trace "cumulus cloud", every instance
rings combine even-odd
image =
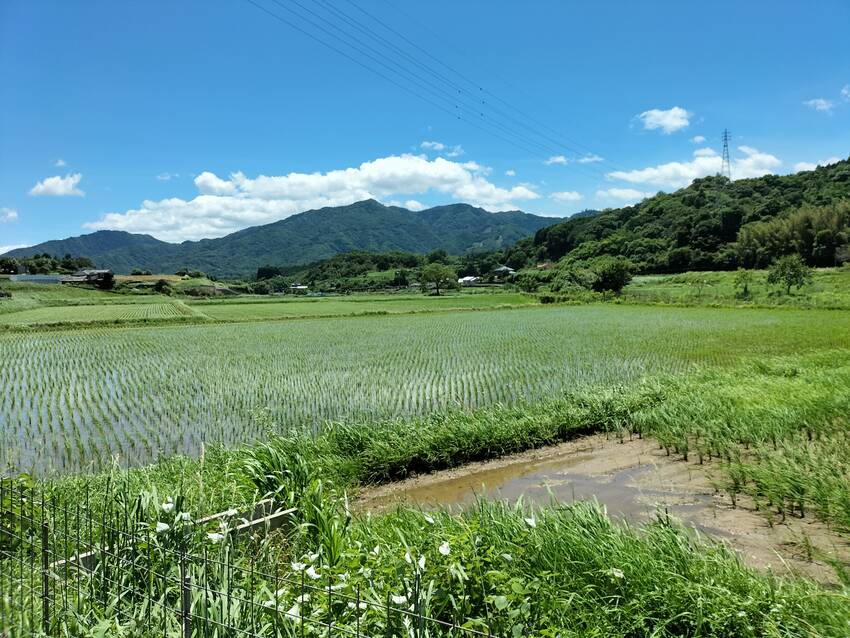
[[[511,169],[509,169],[505,171],[505,175],[509,177],[514,177],[516,174],[515,170]]]
[[[680,162],[673,162],[631,171],[616,171],[608,174],[609,178],[621,180],[634,184],[646,184],[668,189],[676,189],[687,186],[695,179],[718,173],[722,166],[722,159],[712,148],[696,149],[692,161]],[[732,175],[736,179],[762,176],[776,171],[782,164],[781,160],[772,155],[747,146],[741,146],[737,149],[743,155],[732,160]]]
[[[61,159],[54,160],[56,161],[52,164],[56,167],[61,168],[68,166],[67,165],[66,161],[60,158]]]
[[[81,173],[67,174],[65,177],[53,176],[40,181],[30,190],[30,195],[43,196],[83,196],[84,192],[77,187],[82,177]]]
[[[556,155],[550,157],[544,161],[544,165],[565,165],[568,163],[568,159],[562,155]]]
[[[841,95],[844,100],[846,100],[850,101],[850,84],[846,84],[841,90]]]
[[[421,149],[432,151],[446,155],[448,157],[458,157],[466,153],[460,145],[448,146],[446,144],[436,141],[423,141],[420,145]]]
[[[22,248],[28,246],[25,244],[16,244],[12,245],[0,245],[0,256],[10,251],[18,248]]]
[[[560,192],[554,192],[551,194],[551,198],[557,200],[557,201],[568,202],[578,201],[582,199],[582,195],[576,191],[562,191]]]
[[[603,190],[597,190],[596,197],[600,199],[613,199],[625,202],[637,202],[656,194],[649,192],[645,192],[630,188],[620,188],[615,187]]]
[[[799,162],[793,165],[794,172],[809,171],[815,170],[819,166],[827,166],[841,161],[841,158],[835,157],[830,157],[817,162]]]
[[[386,200],[394,196],[422,194],[432,192],[492,210],[508,210],[518,208],[516,202],[539,199],[540,195],[527,184],[504,189],[486,179],[487,169],[474,162],[459,163],[440,157],[430,160],[426,157],[407,154],[380,158],[354,167],[319,173],[292,173],[282,176],[258,176],[251,179],[239,171],[224,179],[209,171],[202,172],[194,180],[200,194],[192,199],[170,198],[157,201],[145,200],[138,209],[106,214],[99,220],[85,224],[88,229],[115,229],[151,234],[168,242],[221,236],[252,225],[272,222],[309,209],[342,205],[370,198]],[[417,200],[408,200],[405,205],[410,208]]]
[[[590,154],[585,156],[578,159],[577,162],[583,164],[600,162],[604,161],[604,158],[595,154]]]
[[[18,218],[18,212],[14,209],[4,207],[0,209],[0,222],[5,223],[16,221]]]
[[[404,207],[410,210],[415,211],[419,211],[425,208],[424,204],[416,200],[411,199],[404,202]]]
[[[823,112],[831,112],[835,106],[833,102],[830,100],[822,98],[816,98],[804,101],[803,104],[816,111]]]
[[[637,116],[643,123],[644,129],[649,130],[655,130],[659,129],[665,134],[669,134],[688,127],[693,114],[685,109],[677,106],[667,110],[657,109],[652,109],[641,113]]]
[[[695,144],[699,144],[703,143],[707,140],[704,136],[700,135],[695,135],[697,136],[692,137],[690,141]]]

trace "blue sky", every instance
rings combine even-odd
[[[803,169],[850,155],[850,3],[839,0],[808,3],[782,1],[694,3],[672,2],[477,1],[325,0],[253,0],[324,40],[332,40],[314,24],[329,30],[337,47],[362,64],[327,48],[245,0],[119,2],[100,0],[81,2],[32,0],[0,2],[0,247],[23,245],[108,228],[148,233],[170,242],[216,236],[318,206],[342,204],[368,197],[414,207],[466,200],[494,211],[515,208],[551,216],[630,203],[659,190],[675,190],[697,176],[718,171],[721,130],[732,130],[733,178]],[[286,11],[307,13],[314,26]],[[346,47],[352,33],[361,52]],[[360,65],[379,70],[396,84]],[[428,98],[413,96],[397,83]]]

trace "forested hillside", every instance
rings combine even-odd
[[[591,217],[575,217],[540,230],[531,238],[521,241],[504,252],[504,260],[517,263],[567,258],[578,261],[608,255],[624,256],[633,262],[637,270],[644,272],[680,272],[690,270],[719,270],[739,267],[764,267],[779,255],[797,251],[811,266],[828,266],[844,259],[850,237],[850,162],[843,161],[817,170],[781,176],[774,175],[731,182],[724,177],[714,176],[696,180],[688,187],[670,194],[659,194],[633,206],[606,210]]]

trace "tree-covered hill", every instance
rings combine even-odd
[[[776,256],[797,251],[812,265],[834,265],[842,256],[850,237],[850,161],[842,161],[816,170],[781,176],[771,175],[731,182],[724,177],[714,176],[696,180],[688,187],[669,194],[660,193],[633,206],[607,210],[589,217],[574,217],[540,230],[531,238],[521,241],[504,252],[504,260],[512,263],[567,259],[579,261],[606,255],[625,256],[642,272],[680,272],[690,270],[719,270],[737,267],[762,267],[768,265]]]
[[[104,231],[10,251],[8,256],[21,257],[42,253],[84,255],[94,260],[98,266],[125,273],[137,268],[157,272],[175,272],[181,269],[199,270],[221,277],[252,276],[263,263],[281,266],[311,263],[350,251],[390,252],[399,251],[425,253],[439,249],[458,256],[470,251],[492,251],[506,247],[552,223],[552,219],[528,214],[518,211],[494,213],[465,204],[456,204],[417,211],[382,204],[372,199],[353,204],[304,212],[270,224],[245,229],[221,238],[174,244],[163,242],[149,236],[116,231]]]

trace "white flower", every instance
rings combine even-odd
[[[425,570],[425,568],[426,560],[424,555],[421,555],[418,560],[418,565],[420,570]]]
[[[191,520],[191,514],[188,512],[181,512],[177,515],[176,520],[181,521],[185,521],[187,522]]]
[[[508,553],[504,553],[500,556],[507,562],[511,562],[513,559],[512,555]]]
[[[359,603],[359,607],[354,603],[356,602],[348,602],[347,605],[349,609],[357,609],[364,610],[368,608],[368,606],[365,602],[361,602]]]
[[[304,570],[306,566],[304,563],[298,562],[292,562],[291,565],[292,570],[296,572],[299,572]]]
[[[424,514],[424,518],[426,522],[430,524],[434,524],[434,518],[428,514]]]
[[[272,600],[267,600],[263,602],[263,606],[268,608],[276,605],[276,601]]]
[[[172,502],[170,497],[169,497],[166,502],[162,503],[161,506],[162,510],[166,513],[170,513],[173,510],[174,506],[173,502]]]
[[[170,529],[170,526],[166,523],[162,522],[158,522],[156,525],[156,532],[159,533],[164,532]]]
[[[308,558],[309,562],[315,562],[319,557],[319,553],[310,553],[309,555],[308,553]]]
[[[449,541],[445,541],[439,546],[438,550],[440,554],[444,556],[448,556],[451,553],[450,546],[448,542]]]
[[[408,564],[412,564],[412,558],[409,552],[406,552],[405,555],[405,560]]]
[[[531,528],[535,528],[536,526],[536,521],[534,517],[532,516],[533,517],[525,518],[524,520],[527,525]]]
[[[616,568],[611,568],[609,571],[610,575],[614,577],[619,579],[623,579],[625,576],[624,572],[620,569]]]
[[[213,543],[217,543],[221,542],[224,538],[224,534],[216,532],[210,532],[212,533],[207,533],[207,537],[209,541]]]
[[[397,605],[402,605],[406,603],[407,603],[407,598],[403,595],[399,596],[393,595],[391,597],[392,602]]]
[[[737,612],[737,617],[744,617],[747,615],[745,611],[742,610]]]
[[[231,517],[235,516],[238,514],[238,510],[237,510],[233,508],[229,509],[224,512],[224,516]]]
[[[300,616],[300,608],[298,604],[296,603],[286,612],[287,616],[293,617],[296,616]]]
[[[377,556],[378,555],[380,554],[380,546],[378,545],[376,545],[372,551],[373,554]]]
[[[311,566],[307,568],[306,572],[305,572],[308,577],[314,580],[318,580],[321,576],[316,572],[315,567],[311,565]]]
[[[296,602],[299,604],[303,604],[309,601],[310,599],[310,594],[308,593],[304,593],[296,598]]]

